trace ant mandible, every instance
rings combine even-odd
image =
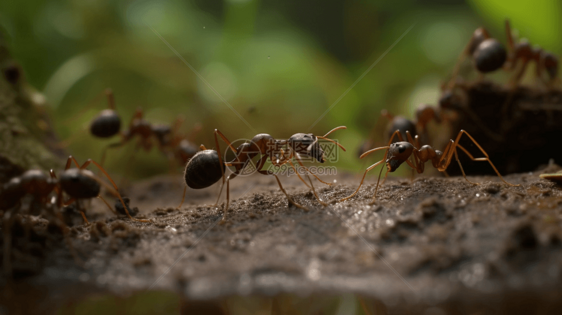
[[[385,150],[385,158],[367,168],[364,174],[359,186],[353,194],[340,200],[344,201],[356,195],[362,185],[367,173],[374,168],[384,162],[387,168],[383,182],[386,178],[389,172],[393,172],[404,162],[414,169],[420,174],[423,173],[425,162],[432,161],[432,166],[441,172],[445,172],[451,162],[454,155],[457,162],[466,181],[475,185],[479,184],[468,180],[458,157],[457,149],[460,149],[468,155],[471,160],[476,161],[488,161],[496,173],[503,182],[511,186],[521,186],[508,183],[503,178],[489,158],[488,154],[484,150],[468,132],[461,130],[453,142],[452,138],[443,151],[436,150],[428,145],[420,146],[418,135],[413,139],[409,132],[406,132],[408,141],[404,141],[399,130],[396,130],[391,137],[387,146],[372,149],[362,154],[360,159],[376,151]],[[478,147],[485,157],[476,158],[458,142],[464,134]],[[376,202],[376,197],[382,172],[382,167],[378,179],[372,203]],[[391,143],[396,135],[400,142]],[[411,162],[410,157],[413,158]]]
[[[322,139],[335,143],[344,150],[342,146],[326,136],[337,130],[347,128],[343,126],[334,129],[323,136],[316,136],[302,133],[296,134],[287,140],[277,140],[268,134],[259,134],[253,137],[251,141],[241,144],[238,148],[234,148],[229,140],[216,128],[214,133],[216,150],[207,149],[201,144],[202,151],[198,152],[186,165],[184,176],[186,184],[183,194],[182,201],[178,208],[183,204],[187,188],[200,189],[208,187],[222,179],[222,185],[215,206],[217,205],[226,182],[226,203],[223,218],[220,222],[225,222],[225,216],[228,210],[230,197],[229,190],[230,181],[238,176],[250,163],[252,159],[259,155],[261,156],[256,165],[256,170],[259,174],[274,176],[280,188],[291,204],[304,210],[309,210],[295,202],[286,192],[276,174],[262,169],[268,159],[275,166],[280,166],[288,163],[294,168],[291,160],[294,156],[308,173],[313,173],[305,167],[297,156],[301,154],[315,158],[320,162],[324,162],[323,152],[317,140]],[[218,140],[219,136],[237,156],[230,162],[223,162]],[[236,170],[225,179],[226,166],[233,166]],[[316,198],[321,201],[312,187]],[[282,147],[287,148],[287,154]],[[298,175],[300,179],[306,184],[303,179]],[[313,174],[320,182],[321,180]]]

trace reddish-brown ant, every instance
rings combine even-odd
[[[107,146],[102,153],[101,164],[104,164],[107,149],[119,147],[127,143],[136,137],[140,138],[136,148],[141,148],[147,152],[151,150],[154,144],[152,139],[155,138],[157,147],[171,159],[175,158],[182,165],[197,152],[197,147],[190,141],[201,128],[198,124],[190,137],[179,134],[179,129],[183,122],[183,118],[176,119],[173,126],[163,125],[154,125],[144,119],[142,109],[137,109],[131,120],[127,129],[120,133],[121,141]],[[102,111],[97,117],[92,120],[90,127],[90,131],[94,136],[104,138],[111,137],[119,133],[121,125],[121,120],[115,109],[115,103],[114,96],[111,90],[107,88],[106,93],[110,108]]]
[[[130,122],[126,130],[121,131],[121,119],[116,110],[115,100],[114,95],[111,89],[106,89],[104,92],[107,98],[109,108],[103,110],[91,121],[89,129],[92,135],[99,138],[110,138],[117,135],[121,136],[121,141],[109,145],[103,150],[100,164],[104,165],[107,149],[121,147],[135,138],[138,138],[136,149],[142,148],[146,152],[150,151],[155,144],[158,146],[159,150],[167,156],[169,160],[176,160],[180,165],[184,165],[199,149],[193,143],[193,139],[200,130],[201,126],[197,124],[190,135],[180,133],[179,130],[184,120],[183,118],[177,118],[172,126],[166,125],[155,125],[145,120],[141,108],[137,109]],[[63,146],[72,141],[72,139],[64,142]]]
[[[419,135],[424,141],[428,141],[427,125],[433,120],[440,123],[441,119],[437,109],[427,104],[422,104],[416,109],[415,116],[415,120],[413,121],[401,115],[394,115],[385,109],[381,111],[381,117],[384,117],[388,123],[386,124],[385,139],[390,139],[390,138],[395,130],[399,130],[403,138],[406,137],[406,130],[412,135]],[[372,147],[372,138],[374,138],[374,133],[381,131],[378,125],[381,118],[379,120],[373,129],[369,140],[364,141],[359,150],[359,156],[360,156]]]
[[[503,66],[507,59],[507,52],[501,43],[495,39],[491,37],[489,33],[486,29],[481,27],[475,30],[471,38],[459,58],[454,68],[449,88],[454,86],[461,65],[467,56],[471,57],[475,67],[480,73],[488,73],[499,69]]]
[[[364,174],[359,186],[353,194],[340,200],[344,201],[356,195],[362,185],[366,175],[371,170],[380,164],[385,163],[387,167],[383,183],[389,172],[393,172],[404,162],[421,174],[424,170],[425,162],[431,161],[433,166],[440,172],[444,172],[450,164],[454,155],[465,179],[470,183],[477,185],[467,179],[458,156],[457,149],[460,149],[468,155],[471,160],[476,161],[485,161],[489,162],[493,169],[503,182],[511,186],[520,186],[506,182],[493,164],[484,150],[466,131],[461,130],[453,142],[452,138],[443,151],[436,150],[428,145],[420,146],[419,137],[412,138],[409,132],[406,132],[408,141],[404,141],[399,130],[396,130],[391,137],[387,146],[372,149],[364,153],[361,158],[380,150],[385,150],[385,158],[367,168]],[[480,150],[486,156],[481,158],[476,158],[458,143],[464,133]],[[381,176],[382,172],[382,167],[374,194],[373,202],[375,202]],[[393,143],[395,135],[401,141]]]
[[[9,259],[10,255],[11,239],[10,228],[12,212],[16,210],[21,200],[25,195],[29,195],[33,196],[34,200],[46,205],[49,213],[57,218],[66,238],[68,230],[60,213],[55,207],[59,209],[81,199],[100,198],[114,214],[115,212],[109,205],[100,195],[101,188],[100,183],[111,189],[106,183],[100,180],[90,171],[85,169],[88,165],[93,164],[100,169],[109,180],[113,186],[113,192],[119,199],[126,210],[125,204],[119,193],[115,184],[107,172],[96,161],[88,160],[81,166],[78,163],[72,156],[69,156],[65,169],[58,178],[53,170],[50,170],[50,176],[40,170],[30,170],[17,177],[12,178],[9,182],[5,184],[0,192],[0,210],[4,210],[4,264],[6,272],[11,273],[11,267]],[[69,201],[63,202],[63,192],[70,196]],[[127,214],[131,220],[146,222],[147,220],[141,220],[132,218],[127,211]],[[56,192],[56,199],[51,198],[52,192]],[[73,161],[77,168],[70,169]],[[85,221],[87,222],[84,212],[80,210]]]
[[[277,140],[268,134],[259,134],[253,137],[251,141],[242,144],[235,149],[231,143],[219,130],[215,129],[215,140],[216,150],[208,150],[202,144],[201,149],[186,165],[184,177],[187,185],[184,189],[182,202],[178,208],[183,204],[187,187],[195,189],[206,188],[222,179],[223,183],[215,204],[217,204],[226,181],[226,204],[224,210],[225,215],[229,205],[229,182],[239,175],[251,162],[256,156],[260,156],[256,166],[256,171],[263,175],[271,175],[275,177],[280,189],[286,196],[290,203],[301,209],[308,210],[303,206],[299,205],[286,192],[276,174],[263,169],[267,159],[275,166],[280,166],[288,163],[294,168],[291,161],[293,156],[303,168],[321,181],[318,177],[305,167],[298,156],[305,155],[313,158],[322,163],[324,162],[324,153],[319,144],[318,139],[322,139],[336,144],[341,148],[345,150],[341,145],[326,137],[336,130],[347,128],[343,126],[334,129],[323,136],[299,133],[292,136],[287,140]],[[231,162],[223,162],[218,140],[219,136],[223,140],[236,156]],[[225,179],[226,166],[233,166],[236,170]],[[315,192],[313,187],[309,186],[313,189],[316,198],[324,205]],[[298,175],[300,179],[308,186],[305,181]],[[222,221],[226,221],[224,215]]]
[[[535,61],[536,65],[536,76],[543,81],[543,71],[546,71],[549,80],[545,83],[552,83],[557,78],[558,66],[558,58],[551,53],[545,51],[539,47],[532,47],[528,40],[522,39],[519,42],[515,43],[513,38],[509,20],[505,20],[505,25],[508,42],[509,52],[506,67],[507,70],[515,70],[520,60],[521,64],[518,70],[514,75],[511,81],[511,85],[517,84],[520,80],[525,71],[527,66],[530,61]]]

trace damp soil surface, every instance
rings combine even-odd
[[[231,185],[231,203],[224,224],[220,224],[223,214],[222,210],[213,206],[219,187],[188,191],[186,204],[177,210],[183,188],[180,176],[163,176],[130,185],[126,190],[132,208],[138,207],[137,218],[147,218],[149,223],[132,221],[124,216],[115,217],[95,201],[88,205],[91,224],[79,224],[71,227],[71,244],[82,263],[76,263],[69,249],[56,229],[36,217],[29,248],[17,247],[13,256],[15,281],[1,280],[4,291],[33,293],[44,301],[65,301],[78,299],[92,292],[102,292],[120,295],[147,290],[172,290],[189,299],[215,299],[235,295],[294,293],[299,295],[353,293],[377,299],[388,305],[457,303],[472,305],[479,303],[505,303],[505,296],[519,294],[542,301],[560,290],[562,271],[562,186],[538,177],[540,173],[558,171],[559,167],[552,165],[540,171],[506,176],[505,180],[521,186],[514,187],[504,184],[496,176],[468,177],[481,185],[470,184],[461,177],[389,178],[379,190],[376,203],[371,205],[376,180],[369,176],[357,196],[341,203],[333,202],[352,193],[360,180],[359,175],[346,174],[323,178],[335,183],[330,187],[316,182],[317,191],[328,206],[321,206],[307,187],[295,178],[281,178],[288,193],[308,211],[290,205],[273,177],[257,175],[237,178]]]

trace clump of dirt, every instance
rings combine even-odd
[[[444,122],[449,128],[449,132],[440,132],[441,138],[434,134],[434,142],[439,148],[456,135],[462,129],[468,131],[489,155],[501,174],[528,172],[548,163],[551,158],[558,163],[562,163],[562,150],[558,150],[555,145],[562,136],[562,125],[558,123],[562,118],[562,90],[536,86],[518,86],[513,88],[487,81],[478,81],[474,82],[457,82],[453,89],[444,91],[439,106]],[[483,163],[469,160],[463,163],[464,170],[469,174],[494,174],[494,170]],[[468,138],[464,137],[460,143],[476,157],[483,155]],[[461,175],[460,168],[453,162],[447,172],[452,175]]]
[[[189,299],[214,299],[233,295],[294,293],[299,295],[351,292],[374,298],[393,306],[399,301],[432,305],[456,303],[463,304],[470,300],[494,304],[493,298],[519,292],[534,296],[558,290],[562,268],[562,191],[560,185],[541,179],[534,173],[507,175],[505,180],[521,186],[508,186],[495,177],[468,177],[481,185],[473,185],[461,178],[435,178],[421,177],[414,180],[391,178],[379,190],[376,204],[370,205],[375,187],[370,179],[356,196],[342,203],[334,202],[352,193],[360,180],[356,176],[342,175],[335,178],[336,184],[317,188],[321,198],[330,204],[323,208],[308,189],[294,178],[282,178],[286,190],[296,201],[310,209],[306,211],[290,205],[273,178],[253,175],[232,182],[231,190],[232,201],[224,224],[219,224],[223,214],[221,208],[213,205],[219,187],[188,192],[188,205],[176,210],[183,187],[176,177],[160,177],[133,185],[128,189],[131,205],[139,209],[138,218],[149,218],[149,223],[132,221],[125,216],[109,217],[87,225],[82,224],[71,227],[72,246],[83,263],[77,264],[61,236],[56,244],[44,245],[34,235],[29,242],[15,245],[18,252],[37,241],[40,254],[35,257],[44,267],[18,283],[41,283],[51,297],[78,298],[82,293],[75,288],[84,288],[85,292],[99,291],[119,294],[149,289],[162,289],[174,291]],[[20,261],[14,260],[14,266],[27,266]]]

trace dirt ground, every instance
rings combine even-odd
[[[272,177],[257,175],[236,178],[231,187],[231,204],[224,224],[219,224],[223,212],[212,206],[218,191],[218,185],[202,190],[189,190],[186,203],[180,210],[175,209],[181,199],[182,182],[180,176],[164,176],[136,183],[126,189],[132,207],[139,207],[138,218],[149,218],[149,223],[134,222],[123,216],[115,217],[94,200],[87,215],[93,223],[74,225],[71,232],[72,246],[83,263],[77,264],[57,229],[36,218],[28,248],[16,248],[14,254],[15,282],[3,279],[2,302],[9,311],[30,307],[10,299],[22,292],[38,296],[35,308],[47,307],[96,292],[111,292],[119,295],[146,290],[172,290],[189,299],[211,300],[234,295],[272,295],[289,292],[300,296],[329,294],[354,293],[380,301],[390,310],[399,310],[411,305],[445,305],[448,311],[462,307],[466,312],[497,313],[508,305],[526,313],[549,313],[547,307],[559,304],[560,280],[562,272],[562,191],[560,185],[538,178],[540,173],[557,171],[560,167],[552,165],[540,171],[506,176],[505,180],[522,186],[509,187],[494,176],[468,178],[482,184],[475,186],[458,177],[445,178],[419,177],[415,179],[391,178],[379,189],[377,203],[369,206],[377,178],[372,174],[357,196],[343,203],[332,202],[348,195],[357,187],[361,175],[344,174],[325,179],[336,183],[331,186],[316,184],[319,195],[330,205],[322,207],[307,188],[294,177],[281,179],[287,191],[296,201],[310,209],[305,211],[290,205]]]

